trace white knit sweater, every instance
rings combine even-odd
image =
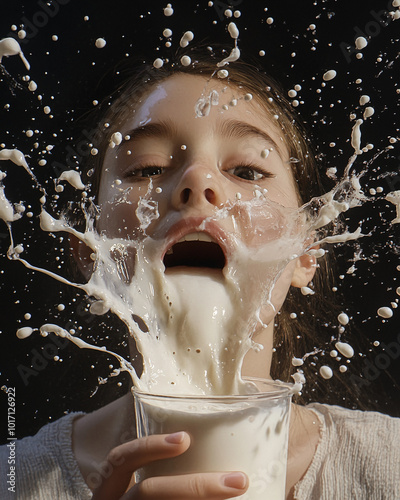
[[[298,500],[400,500],[400,420],[374,412],[352,411],[338,407],[316,404],[308,406],[318,415],[321,422],[321,437],[313,461],[303,479],[296,485],[294,497]],[[17,463],[16,474],[16,494],[8,490],[7,478],[9,449],[5,446],[0,447],[0,500],[89,500],[92,495],[80,472],[72,451],[71,437],[73,421],[79,414],[74,413],[42,428],[35,436],[17,441],[16,452]]]

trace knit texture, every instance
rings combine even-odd
[[[72,427],[74,419],[83,413],[73,413],[45,426],[34,437],[27,437],[16,442],[16,493],[7,490],[9,486],[6,481],[8,450],[6,446],[0,447],[0,462],[1,466],[0,489],[0,500],[90,500],[92,496],[91,492],[85,483],[79,469],[72,450]]]
[[[307,472],[301,481],[295,486],[295,500],[400,500],[400,420],[375,412],[352,411],[340,407],[317,404],[307,406],[317,414],[321,422],[321,437],[313,460]]]

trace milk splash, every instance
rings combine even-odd
[[[273,318],[275,314],[274,297],[276,285],[284,276],[286,267],[298,257],[309,251],[311,255],[324,255],[311,248],[319,243],[351,240],[360,236],[361,232],[325,235],[324,227],[336,219],[339,214],[366,201],[357,176],[352,174],[350,160],[346,177],[330,192],[307,203],[298,209],[284,207],[269,200],[267,194],[257,189],[251,201],[236,200],[229,202],[199,223],[195,230],[203,241],[210,241],[209,228],[213,225],[224,225],[228,220],[234,229],[223,233],[214,243],[229,249],[233,257],[228,260],[224,268],[206,272],[193,268],[177,270],[166,270],[162,260],[160,242],[145,233],[151,222],[159,217],[156,201],[152,200],[153,188],[150,180],[146,195],[140,199],[136,213],[140,224],[140,234],[134,239],[110,238],[96,231],[96,221],[91,215],[90,202],[83,197],[82,208],[86,221],[86,229],[83,233],[73,228],[65,218],[56,219],[44,208],[46,197],[41,198],[42,206],[40,217],[41,229],[51,232],[67,232],[92,249],[93,269],[87,283],[73,283],[52,272],[33,266],[22,257],[22,252],[11,244],[8,253],[9,258],[20,261],[27,267],[47,274],[58,280],[82,290],[94,300],[90,312],[101,315],[110,310],[125,323],[143,358],[143,372],[140,380],[130,363],[113,353],[120,363],[121,369],[129,372],[135,385],[149,392],[183,394],[240,394],[247,389],[240,376],[243,358],[250,348],[260,348],[253,336],[258,330],[266,327],[264,317]],[[69,339],[81,348],[93,347],[55,325],[46,325],[38,329],[43,336],[51,332]],[[84,187],[76,171],[64,173],[58,180],[67,180],[78,190]],[[9,201],[3,195],[1,215],[8,224],[19,217],[11,214]],[[18,152],[3,153],[33,176]],[[16,335],[25,338],[36,329],[27,330],[23,328]],[[126,203],[123,193],[117,202]]]
[[[91,306],[91,313],[103,314],[109,310],[116,314],[127,326],[143,356],[143,373],[139,379],[130,364],[122,361],[123,369],[129,371],[136,386],[157,393],[210,394],[243,393],[246,385],[241,381],[240,368],[244,356],[251,347],[260,348],[251,340],[255,329],[264,328],[261,309],[266,306],[275,312],[272,297],[275,284],[289,262],[304,252],[304,241],[308,236],[302,210],[284,208],[258,196],[249,202],[235,201],[216,211],[215,216],[204,219],[196,228],[203,241],[209,240],[208,229],[211,225],[234,219],[236,230],[220,236],[219,244],[224,247],[229,246],[234,256],[223,269],[205,272],[194,269],[165,272],[160,253],[160,242],[146,235],[148,223],[141,226],[142,234],[137,240],[109,238],[96,232],[94,220],[85,212],[88,227],[84,233],[77,231],[63,219],[54,219],[43,206],[40,217],[42,230],[54,232],[66,231],[89,246],[95,255],[92,274],[86,284],[72,283],[53,273],[32,266],[11,246],[8,253],[10,258],[21,261],[25,265],[85,291],[88,296],[96,299]],[[155,218],[158,213],[151,199],[152,192],[150,188],[138,208],[139,220],[147,220],[149,205],[154,207]],[[62,329],[54,327],[39,331],[49,331],[70,339],[80,347],[89,347]],[[21,329],[17,335],[24,338],[33,332]],[[241,239],[248,241],[252,246],[245,245]]]
[[[245,211],[253,221],[259,215],[268,219],[274,215],[282,217],[275,238],[264,234],[252,250],[233,234],[231,238],[236,252],[235,257],[222,273],[216,272],[206,277],[195,274],[176,277],[165,274],[159,258],[160,266],[149,267],[148,263],[157,253],[157,243],[146,235],[146,227],[157,214],[150,188],[141,205],[142,227],[143,233],[140,240],[110,239],[97,233],[87,205],[83,204],[87,225],[86,232],[78,232],[64,219],[53,218],[45,207],[46,199],[42,199],[41,226],[45,231],[70,233],[90,247],[94,255],[93,273],[86,284],[73,283],[51,272],[33,266],[23,258],[23,247],[12,242],[7,253],[12,260],[19,260],[30,269],[35,269],[82,290],[95,299],[90,310],[95,314],[103,314],[109,309],[121,318],[135,338],[147,364],[139,381],[130,364],[120,359],[122,369],[130,372],[135,384],[140,387],[161,392],[219,393],[240,392],[240,380],[236,377],[242,358],[249,348],[258,348],[252,336],[254,329],[265,326],[260,304],[273,309],[272,297],[275,284],[287,265],[305,252],[318,256],[312,246],[318,243],[344,242],[362,236],[362,227],[351,233],[332,234],[324,229],[341,214],[368,201],[360,185],[361,174],[354,174],[352,168],[358,156],[362,154],[361,135],[363,120],[357,119],[354,123],[351,141],[354,151],[343,178],[333,190],[321,197],[310,201],[294,212],[272,204],[263,196],[248,202],[235,201],[198,226],[199,235],[206,233],[206,225],[236,218]],[[203,327],[199,331],[194,328],[184,343],[176,332],[183,332],[187,324],[200,324],[191,305],[197,299],[196,288],[199,281],[204,298],[215,296],[216,300],[211,303],[204,301]],[[1,182],[0,215],[11,230],[12,223],[23,216],[24,208],[22,204],[12,203],[7,199],[5,188]],[[223,67],[218,77],[226,77],[230,72],[224,68],[239,57],[237,42],[239,32],[235,24],[231,23],[227,30],[236,43],[230,55],[219,63],[218,67]],[[2,149],[0,159],[10,160],[31,174],[21,151]],[[80,347],[89,347],[83,341],[54,325],[45,325],[38,330],[44,335],[50,332],[69,338]],[[218,94],[209,94],[198,108],[198,117],[206,115],[212,106],[218,106]],[[84,185],[74,171],[60,176],[56,184],[61,189],[61,181],[65,180],[78,189],[84,190]],[[399,223],[399,201],[398,190],[386,195],[386,199],[396,207],[397,213],[391,224]],[[1,55],[22,55],[22,51],[14,45],[11,54],[4,44]],[[245,262],[247,275],[237,276],[236,269]],[[33,330],[20,329],[19,335],[26,338]],[[220,332],[228,330],[230,335],[221,342]],[[257,286],[249,288],[248,283],[253,277]],[[364,120],[371,116],[370,111],[363,116]],[[218,331],[214,338],[210,336],[212,331]],[[6,179],[2,172],[1,181]]]

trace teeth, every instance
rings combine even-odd
[[[213,242],[214,240],[207,234],[203,232],[197,232],[195,233],[191,233],[186,235],[179,240],[178,243],[186,241],[198,241]]]

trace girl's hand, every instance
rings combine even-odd
[[[248,487],[248,479],[246,475],[240,472],[226,473],[205,473],[189,474],[165,477],[155,477],[146,479],[135,485],[126,491],[136,470],[156,460],[171,458],[182,454],[189,448],[190,442],[189,434],[183,432],[167,435],[155,435],[144,438],[137,439],[114,448],[109,454],[107,460],[112,466],[114,472],[95,490],[92,500],[137,500],[198,499],[219,500],[231,498],[244,494]]]

